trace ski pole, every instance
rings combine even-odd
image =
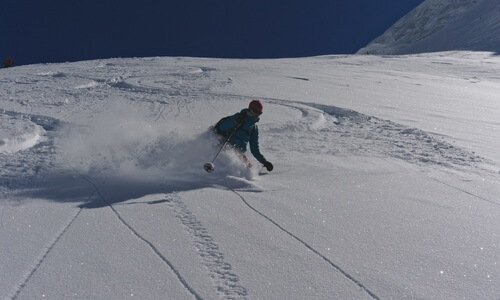
[[[237,125],[231,133],[225,140],[221,147],[213,159],[212,162],[208,162],[204,164],[204,169],[208,172],[210,173],[214,171],[215,169],[214,162],[221,152],[233,135],[243,124],[244,123],[241,123]]]

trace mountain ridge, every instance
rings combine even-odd
[[[500,54],[500,3],[495,0],[459,0],[451,2],[440,0],[426,0],[409,13],[404,16],[386,31],[367,45],[359,50],[356,54],[394,55],[463,50],[472,51],[486,51]]]

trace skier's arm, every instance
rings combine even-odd
[[[251,135],[250,138],[249,145],[250,143],[250,149],[252,154],[260,163],[265,164],[266,160],[264,156],[260,153],[258,138],[259,138],[258,127],[256,126]]]

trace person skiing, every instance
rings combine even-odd
[[[253,156],[269,171],[273,171],[273,164],[267,160],[261,153],[259,147],[259,131],[256,123],[261,119],[259,118],[263,111],[263,104],[258,100],[251,100],[247,109],[243,109],[238,113],[221,119],[214,127],[214,132],[224,138],[230,137],[228,143],[241,154],[243,160],[250,168],[251,164],[244,153],[246,152],[248,142],[250,145],[250,150]]]
[[[14,64],[12,59],[13,58],[9,57],[4,61],[4,68],[8,68],[13,67]]]

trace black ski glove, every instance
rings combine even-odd
[[[273,164],[271,162],[267,161],[266,162],[265,160],[264,165],[267,170],[268,171],[272,171],[273,169]]]

